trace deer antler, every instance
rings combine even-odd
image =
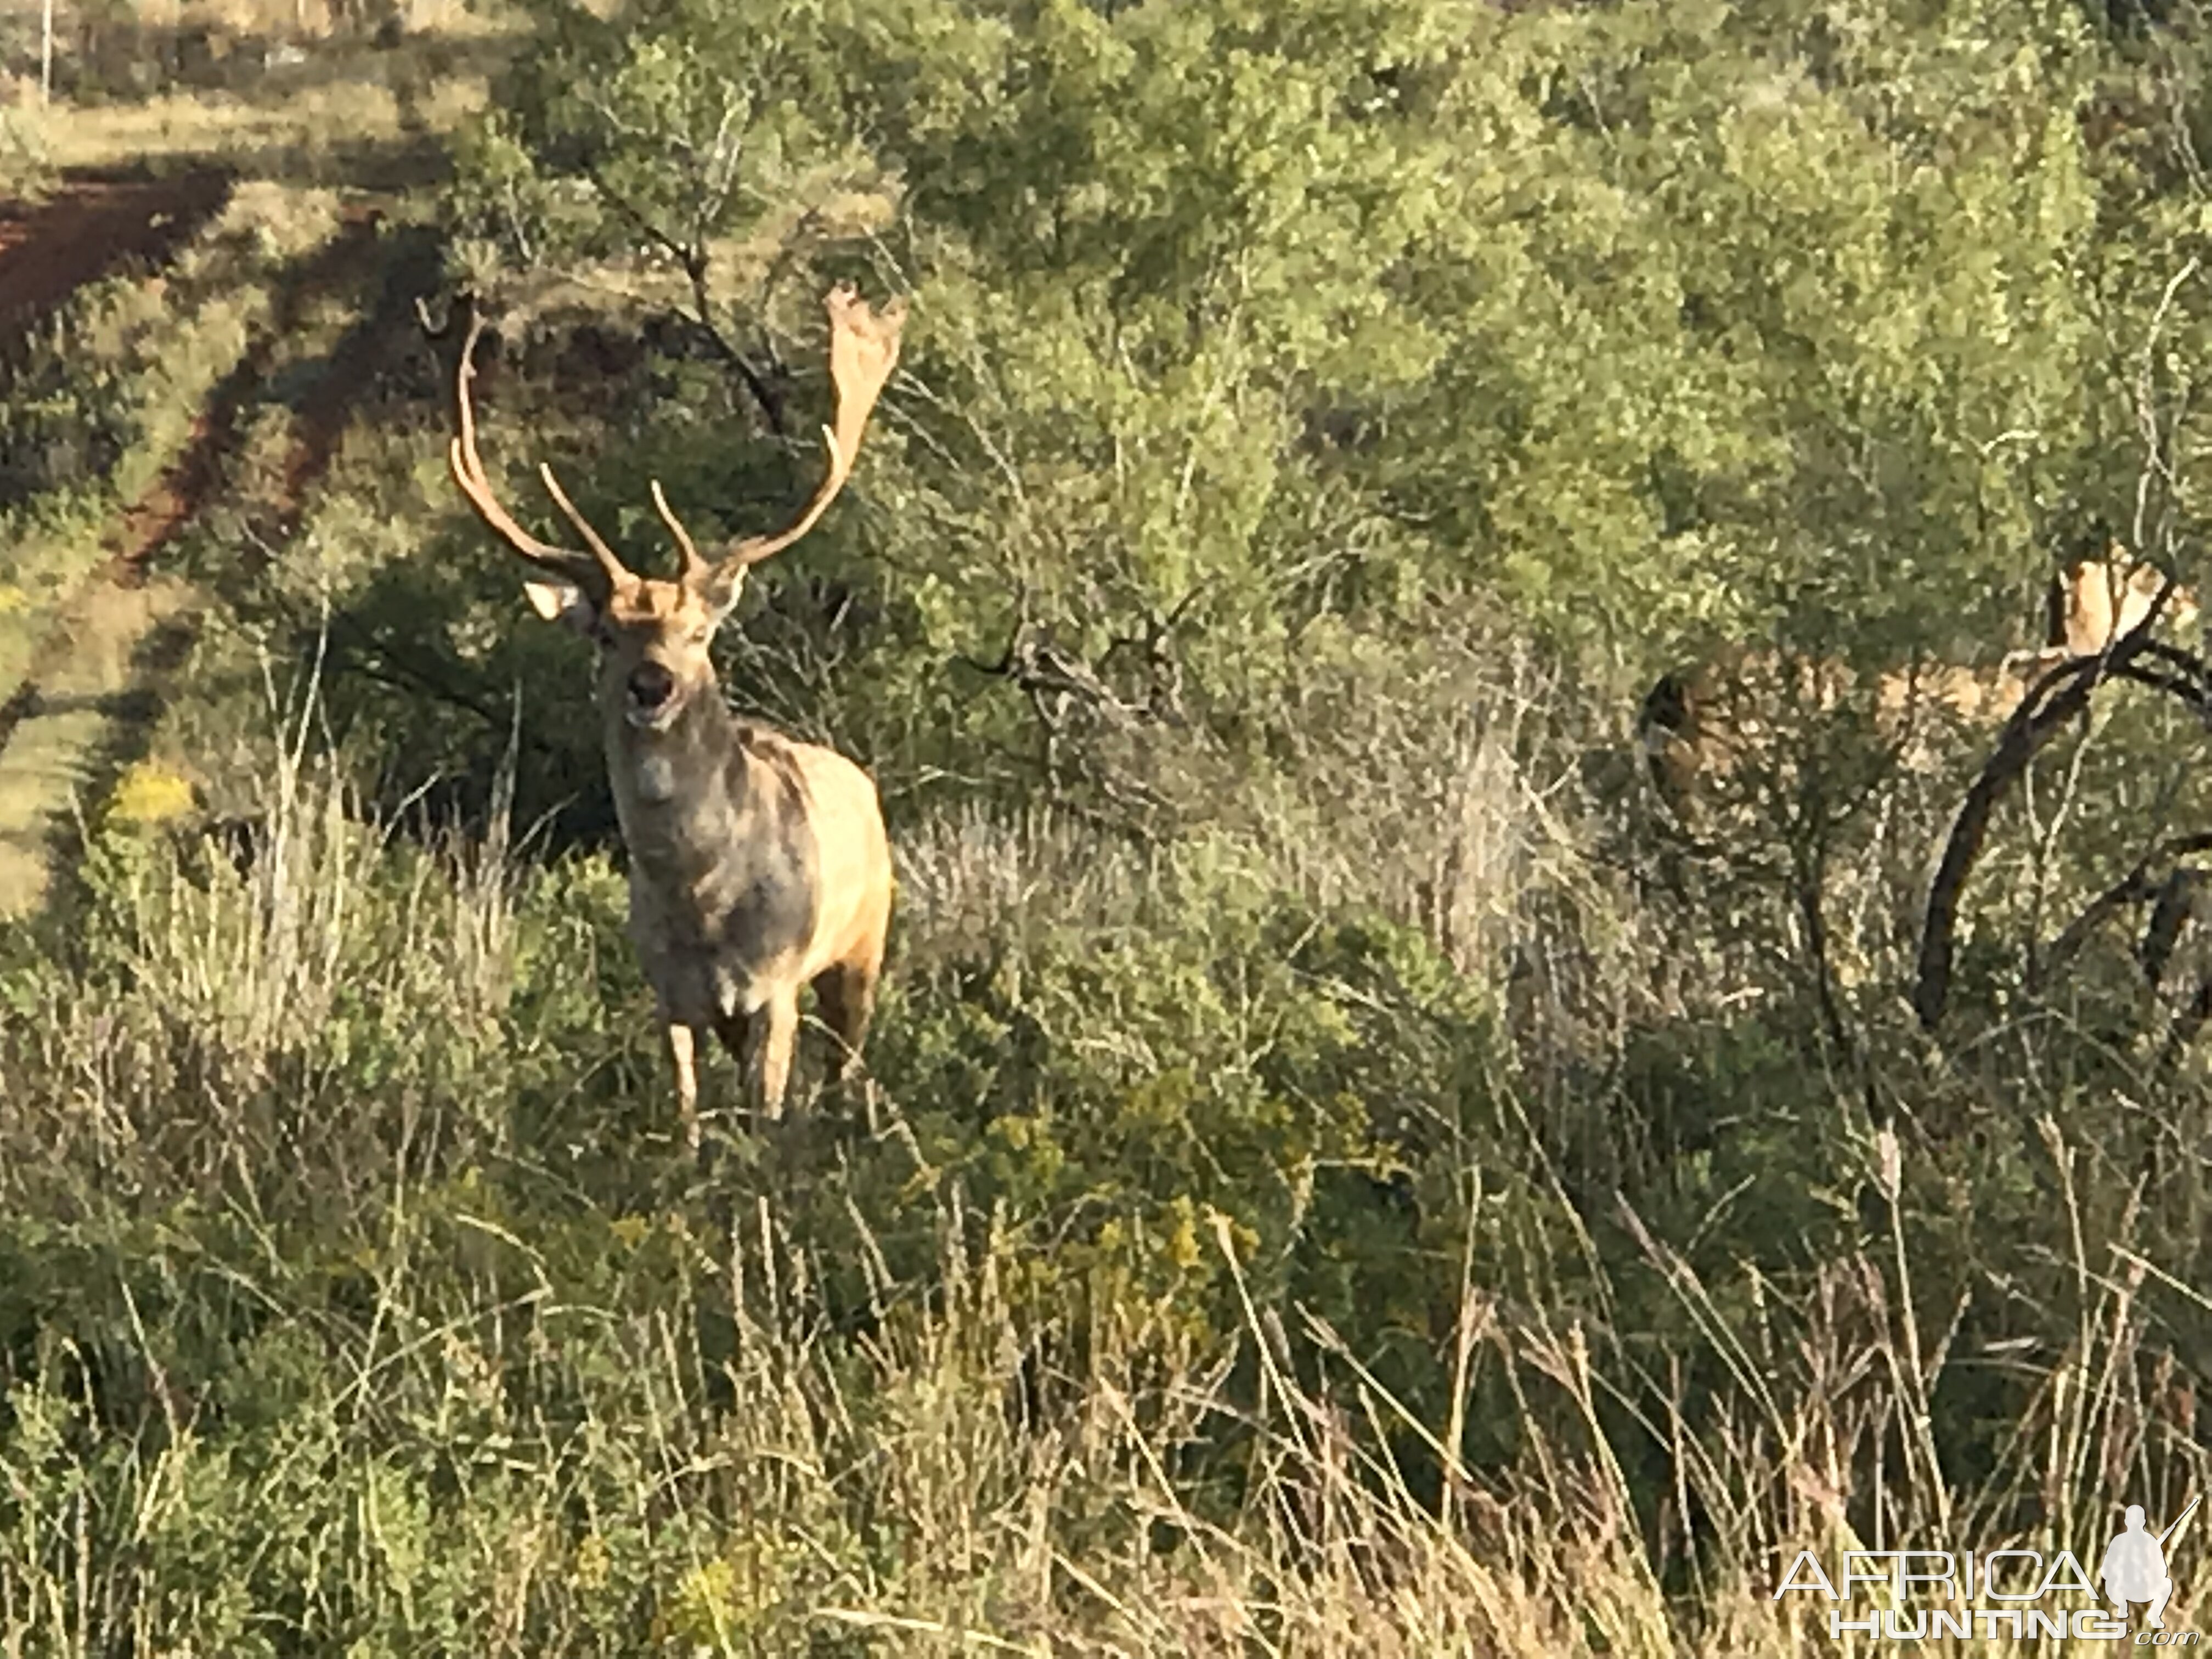
[[[634,585],[635,579],[600,536],[592,529],[562,490],[548,465],[540,464],[540,476],[560,510],[583,538],[590,550],[588,554],[549,544],[525,531],[493,495],[478,453],[469,384],[474,372],[473,357],[484,323],[480,313],[472,315],[459,354],[456,378],[457,434],[449,445],[449,465],[455,482],[483,522],[523,558],[603,601],[616,590]]]
[[[787,528],[773,535],[738,538],[726,544],[716,559],[704,557],[666,503],[657,482],[652,486],[655,504],[683,556],[683,580],[696,586],[719,568],[732,565],[743,568],[764,560],[801,538],[813,527],[848,478],[870,415],[896,362],[907,305],[903,298],[894,299],[878,313],[848,285],[840,283],[824,299],[831,328],[830,365],[836,399],[834,425],[823,429],[830,456],[824,476],[804,508]]]

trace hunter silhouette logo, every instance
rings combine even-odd
[[[1984,1641],[2114,1642],[2154,1647],[2199,1646],[2203,1636],[2197,1631],[2168,1632],[2163,1620],[2176,1588],[2169,1557],[2201,1500],[2194,1498],[2163,1532],[2152,1533],[2142,1505],[2127,1506],[2124,1528],[2106,1547],[2094,1582],[2081,1559],[2065,1548],[2049,1555],[2024,1547],[1960,1550],[1927,1547],[1846,1551],[1833,1571],[1812,1550],[1801,1551],[1782,1575],[1772,1598],[1809,1594],[1827,1601],[1823,1621],[1832,1640],[1858,1634],[1877,1643],[1979,1638]],[[2149,1609],[2141,1629],[2131,1625],[2131,1609],[2139,1605]]]
[[[2163,1631],[2163,1614],[2173,1588],[2165,1557],[2165,1545],[2178,1534],[2202,1499],[2193,1498],[2178,1518],[2163,1532],[2154,1535],[2146,1529],[2144,1510],[2139,1505],[2129,1505],[2124,1513],[2125,1529],[2113,1538],[2105,1555],[2099,1578],[2121,1620],[2128,1619],[2132,1603],[2149,1603],[2148,1629]]]

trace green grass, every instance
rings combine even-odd
[[[144,495],[188,448],[218,383],[239,367],[257,336],[269,331],[276,296],[287,276],[335,233],[335,200],[326,193],[246,185],[156,283],[117,277],[82,294],[40,334],[31,366],[19,377],[12,413],[15,445],[27,451],[48,439],[42,482],[0,513],[0,535],[9,550],[0,570],[0,683],[14,685],[64,601],[112,550],[111,526],[121,508]]]
[[[510,637],[509,571],[457,528],[426,457],[433,417],[398,387],[354,429],[292,550],[206,637],[155,755],[216,771],[228,804],[265,815],[252,871],[118,815],[101,834],[71,933],[8,972],[1,1138],[11,1410],[3,1606],[21,1647],[155,1650],[1239,1653],[1828,1652],[1805,1604],[1769,1599],[1783,1553],[1933,1534],[2100,1542],[2116,1479],[2171,1511],[2207,1472],[2185,1393],[2206,1310],[2195,1278],[2202,1179],[2157,1152],[2203,1136],[2202,1085],[2137,1070],[2087,1022],[2021,1021],[1978,1076],[1941,1064],[1873,992],[1855,1007],[1884,1091],[1912,1104],[1899,1132],[1870,1131],[1849,1077],[1808,1086],[1804,997],[1763,974],[1756,914],[1638,898],[1595,857],[1613,832],[1559,771],[1572,700],[1529,665],[1417,672],[1334,738],[1391,765],[1254,798],[1247,824],[1148,849],[1056,811],[894,800],[902,897],[871,1114],[739,1152],[711,1194],[674,1148],[670,1098],[605,857],[519,846],[511,811],[430,838],[378,826],[357,784],[410,735],[374,717],[422,693],[347,678],[311,596],[372,595],[347,616],[456,674]],[[542,738],[580,666],[550,641],[520,730]],[[228,507],[194,544],[202,580],[223,592]],[[436,730],[495,759],[507,734],[465,710]],[[1874,924],[1849,937],[1875,987],[1894,979]]]
[[[1903,1003],[1925,868],[1979,739],[1930,775],[1882,775],[1825,830],[1760,805],[1726,860],[1687,860],[1648,818],[1615,710],[1574,669],[1467,609],[1411,630],[1322,625],[1249,751],[1169,732],[1134,759],[1188,816],[1151,839],[1017,778],[1024,757],[977,754],[900,584],[835,540],[765,568],[723,659],[734,690],[866,757],[882,779],[900,866],[893,961],[866,1085],[771,1134],[735,1134],[711,1183],[684,1157],[604,823],[580,647],[525,619],[509,561],[468,521],[442,477],[444,379],[428,352],[393,347],[295,525],[279,526],[291,404],[370,301],[368,261],[294,317],[243,397],[223,487],[174,550],[204,619],[140,758],[87,814],[83,865],[40,923],[0,934],[0,1654],[1048,1655],[1831,1655],[1823,1602],[1771,1594],[1798,1549],[2063,1543],[2092,1563],[2128,1499],[2168,1518],[2212,1480],[2203,1414],[2212,1098],[2201,1053],[2158,1053],[2190,974],[2154,996],[2116,927],[2043,995],[2019,994],[2015,965],[2202,792],[2201,737],[2140,706],[2059,745],[1984,862],[1948,1042],[1924,1037]],[[76,323],[116,386],[126,464],[37,523],[92,525],[146,481],[270,313],[274,283],[331,232],[331,200],[260,186],[155,300],[109,291]],[[492,398],[486,452],[517,503],[544,454],[611,526],[647,533],[647,470],[713,462],[683,417],[730,394],[690,362],[675,401],[568,354],[580,289],[540,309]],[[809,579],[847,574],[879,619],[840,656],[809,628]],[[15,586],[43,597],[82,574],[81,537],[25,530]],[[2186,1541],[2169,1627],[2203,1619],[2201,1544]],[[100,143],[163,142],[152,106],[121,106]],[[1802,934],[1808,867],[1828,928],[1820,976]],[[194,149],[239,114],[214,104],[182,112]],[[250,852],[199,832],[214,815],[251,818]]]
[[[485,72],[509,23],[504,14],[471,10],[437,0],[394,9],[410,17],[410,32],[395,46],[380,47],[358,27],[333,27],[323,4],[258,6],[242,1],[231,6],[151,6],[99,20],[87,31],[96,49],[87,61],[64,54],[59,68],[64,93],[50,107],[40,108],[35,83],[20,88],[0,128],[0,163],[33,182],[64,168],[169,167],[216,160],[250,177],[320,186],[368,184],[380,169],[436,167],[438,145],[486,98]],[[160,50],[182,34],[202,38],[201,62],[192,75],[179,78]],[[36,8],[0,9],[0,26],[35,53]],[[300,50],[297,62],[267,62],[269,48],[287,43]]]
[[[112,279],[81,295],[41,329],[14,386],[7,425],[9,459],[20,492],[0,521],[9,550],[0,568],[0,684],[21,702],[0,759],[0,912],[15,922],[43,902],[52,854],[72,822],[99,798],[143,713],[136,706],[155,662],[172,656],[198,610],[198,599],[161,561],[144,580],[115,584],[107,573],[118,554],[144,555],[191,499],[232,465],[229,406],[280,332],[296,325],[307,270],[337,229],[336,204],[327,194],[247,184],[164,274],[149,280]]]
[[[599,857],[529,859],[496,816],[483,834],[395,838],[315,758],[309,705],[264,721],[260,861],[245,876],[118,824],[101,842],[74,943],[9,969],[0,1115],[0,1328],[8,1333],[0,1616],[16,1650],[133,1652],[1669,1653],[1828,1651],[1808,1604],[1767,1599],[1778,1550],[1871,1547],[1874,1537],[1971,1535],[1984,1546],[2032,1534],[2039,1510],[2080,1552],[2101,1540],[2115,1479],[2169,1511],[2206,1472],[2179,1401],[2198,1200],[2170,1178],[2112,1184],[2136,1155],[2126,1118],[2059,1099],[2008,1145],[1994,1121],[1952,1140],[1867,1135],[1842,1102],[1791,1103],[1800,1146],[1701,1152],[1719,1193],[1646,1169],[1620,1207],[1575,1204],[1589,1155],[1553,1163],[1531,1055],[1498,1054],[1420,1109],[1451,1118],[1448,1153],[1421,1164],[1411,1232],[1310,1163],[1303,1218],[1286,1223],[1257,1166],[1211,1197],[1161,1191],[1153,1093],[1073,1118],[1086,1073],[1242,1044],[1315,1041],[1270,1021],[1334,1009],[1354,1030],[1299,1068],[1411,1108],[1426,1066],[1486,1029],[1415,937],[1329,926],[1289,981],[1255,979],[1257,890],[1204,856],[1163,865],[1102,857],[1089,832],[1046,819],[931,818],[903,836],[905,963],[873,1049],[873,1128],[748,1144],[716,1194],[701,1191],[669,1134],[672,1110],[620,933],[619,883]],[[1894,1199],[1887,1220],[1828,1216],[1822,1194]],[[1245,1024],[1201,1033],[1148,980]],[[2160,1102],[2164,1133],[2203,1124],[2201,1098]],[[1895,1463],[1879,1497],[1862,1485],[1877,1449]],[[1077,1183],[1055,1182],[1037,1154],[1084,1165]],[[2003,1402],[2001,1425],[1970,1443],[1972,1416]]]

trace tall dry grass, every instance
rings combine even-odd
[[[915,1170],[902,1226],[936,1240],[920,1265],[883,1237],[882,1196],[841,1153],[739,1177],[720,1219],[641,1127],[659,1092],[610,871],[524,857],[501,803],[475,833],[406,834],[365,812],[321,738],[313,693],[270,686],[262,814],[243,866],[115,836],[94,875],[101,916],[71,960],[11,969],[0,1105],[0,1212],[47,1219],[0,1243],[11,1340],[0,1428],[0,1638],[8,1652],[244,1651],[280,1630],[287,1650],[1138,1655],[1830,1654],[1826,1603],[1771,1592],[1794,1553],[1917,1545],[2100,1548],[2123,1495],[2171,1515],[2212,1476],[2176,1320],[2210,1311],[2164,1191],[2146,1174],[2115,1200],[2098,1117],[2042,1112],[2025,1142],[2048,1225],[2023,1247],[2063,1299],[2026,1306],[1935,1255],[1960,1200],[1923,1132],[1845,1127],[1824,1178],[1880,1200],[1854,1245],[1784,1279],[1724,1201],[1686,1231],[1656,1187],[1592,1201],[1534,1120],[1462,1168],[1465,1224],[1444,1256],[1434,1356],[1453,1379],[1440,1408],[1416,1404],[1328,1322],[1256,1288],[1235,1232],[1217,1218],[1200,1243],[1235,1285],[1236,1318],[1208,1336],[1137,1307],[1073,1334],[1017,1290],[1036,1248],[1016,1214],[977,1212],[963,1181]],[[934,969],[1033,933],[1167,929],[1207,884],[1258,877],[1402,910],[1452,939],[1523,952],[1569,909],[1530,902],[1553,868],[1589,904],[1607,890],[1589,853],[1601,840],[1536,744],[1508,744],[1513,712],[1548,707],[1510,675],[1462,726],[1431,725],[1436,769],[1462,769],[1392,836],[1355,810],[1290,851],[1283,818],[1249,837],[1148,854],[1046,811],[945,811],[902,837],[902,957],[927,997]],[[1577,1228],[1501,1237],[1484,1193],[1511,1167],[1536,1170]],[[1614,975],[1641,974],[1633,918],[1616,916],[1576,947]],[[880,1158],[930,1102],[879,1072]],[[832,1235],[777,1194],[799,1168],[851,1225]],[[1991,1385],[2021,1407],[1985,1438],[1956,1439]],[[2169,1627],[2201,1617],[2191,1547]],[[1428,884],[1455,846],[1462,884],[1441,910]],[[1469,1461],[1476,1426],[1512,1449]]]

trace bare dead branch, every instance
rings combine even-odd
[[[473,296],[464,294],[454,296],[449,306],[445,323],[438,324],[432,322],[427,299],[419,294],[414,300],[415,313],[426,337],[434,342],[448,337],[459,314],[465,310],[474,312]]]
[[[2036,954],[2028,983],[2031,991],[2039,991],[2071,962],[2091,936],[2123,910],[2160,896],[2172,883],[2172,875],[2161,873],[2177,860],[2212,850],[2212,832],[2202,832],[2166,839],[2144,856],[2128,873],[2094,898],[2048,946]],[[2147,954],[2145,968],[2154,986],[2162,975],[2163,964],[2154,973]]]
[[[1932,1030],[1940,1024],[1948,1001],[1960,896],[1984,847],[1994,808],[2022,776],[2048,739],[2087,709],[2095,687],[2113,677],[2143,678],[2128,672],[2153,645],[2151,632],[2179,584],[2168,577],[2133,629],[2112,639],[2100,656],[2071,659],[2048,672],[2030,690],[2007,721],[1996,749],[1971,787],[1953,824],[1926,906],[1912,1005],[1924,1029]],[[2201,696],[2188,699],[2202,708]]]
[[[2156,890],[2155,902],[2140,947],[2139,959],[2148,986],[2154,993],[2160,989],[2185,926],[2197,912],[2205,885],[2205,872],[2193,866],[2185,866],[2173,870]],[[2199,839],[2212,845],[2212,836]]]
[[[771,380],[738,350],[715,323],[711,293],[711,261],[703,242],[689,244],[678,240],[593,171],[588,176],[595,191],[641,235],[667,253],[684,273],[692,295],[693,311],[682,314],[683,320],[695,329],[717,356],[737,374],[776,437],[787,436],[782,396]]]

